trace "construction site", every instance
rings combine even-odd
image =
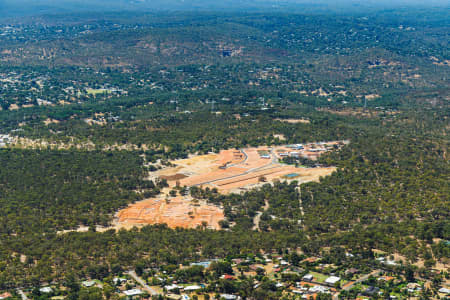
[[[203,226],[219,230],[219,221],[224,218],[222,208],[206,203],[194,202],[189,195],[184,196],[170,197],[168,192],[174,187],[188,187],[215,188],[223,194],[244,192],[255,187],[278,180],[297,181],[301,183],[312,181],[318,181],[320,177],[329,175],[336,169],[332,167],[325,167],[317,166],[313,168],[299,167],[281,163],[280,159],[284,157],[304,157],[315,161],[319,155],[343,145],[345,141],[334,141],[317,143],[288,145],[270,147],[264,146],[253,148],[221,150],[218,154],[195,155],[186,159],[171,161],[172,167],[163,168],[150,174],[151,179],[166,179],[169,185],[158,197],[147,199],[131,205],[117,213],[117,225],[129,226],[135,224],[149,224],[166,223],[173,228],[177,227],[192,228]]]

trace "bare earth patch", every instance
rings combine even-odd
[[[55,119],[47,118],[44,122],[45,125],[48,125],[54,123],[56,124],[60,122],[61,121],[59,121]]]
[[[311,158],[315,158],[322,153],[331,150],[335,144],[342,144],[347,142],[328,142],[326,143],[316,143],[304,145],[303,149],[296,150],[283,146],[272,147],[263,146],[255,148],[221,150],[219,154],[196,155],[186,159],[171,161],[175,166],[162,169],[151,173],[153,178],[157,177],[166,179],[170,187],[164,190],[162,195],[135,203],[118,212],[114,228],[130,228],[135,225],[166,223],[171,228],[181,227],[186,228],[194,228],[205,225],[213,229],[220,229],[219,221],[224,219],[224,214],[222,208],[206,203],[194,203],[191,197],[171,197],[167,195],[170,189],[178,185],[190,187],[197,186],[204,188],[216,188],[221,194],[239,193],[275,180],[285,180],[290,181],[295,180],[301,183],[312,181],[318,181],[320,177],[327,176],[336,171],[335,167],[298,168],[292,165],[286,165],[278,162],[284,155],[300,155]]]
[[[310,122],[310,120],[306,119],[275,119],[278,121],[294,124],[298,123],[302,123],[309,124]]]
[[[222,209],[218,207],[204,203],[194,203],[189,199],[181,197],[175,197],[167,200],[163,198],[150,198],[131,205],[127,208],[120,211],[117,215],[118,220],[117,225],[126,226],[132,226],[138,224],[156,224],[165,223],[172,228],[180,227],[187,228],[195,228],[204,224],[209,228],[214,229],[220,229],[219,221],[224,219],[224,215]]]

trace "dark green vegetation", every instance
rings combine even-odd
[[[426,268],[419,270],[423,277],[432,277],[431,268],[439,261],[448,261],[450,232],[450,166],[448,158],[449,140],[448,11],[436,10],[417,16],[414,12],[380,13],[364,16],[228,14],[191,15],[113,14],[95,18],[91,16],[44,16],[37,22],[25,21],[1,27],[0,46],[0,133],[27,138],[27,143],[0,150],[0,287],[33,286],[56,280],[69,282],[73,278],[103,278],[130,268],[167,268],[205,258],[223,258],[274,251],[298,261],[294,250],[300,249],[307,255],[320,255],[324,247],[331,247],[333,254],[324,260],[346,267],[352,265],[341,255],[346,251],[358,255],[357,267],[372,265],[372,248],[403,254],[410,264],[423,259]],[[226,217],[222,231],[169,229],[164,226],[147,226],[143,230],[95,232],[95,225],[109,225],[116,210],[137,200],[157,194],[163,183],[146,180],[148,163],[226,148],[349,139],[351,144],[320,158],[319,164],[338,166],[338,171],[316,183],[298,185],[280,182],[238,195],[219,195],[213,190],[191,189],[192,196],[223,205]],[[38,140],[74,146],[66,150],[36,150],[32,140]],[[90,226],[90,232],[58,234],[59,230],[76,228],[81,225]],[[277,298],[268,282],[264,294],[251,294],[258,299]],[[244,285],[224,288],[245,295],[252,288]],[[397,266],[396,272],[404,274],[415,272],[410,266]],[[308,119],[309,123],[286,123],[282,119]],[[258,227],[253,231],[255,216],[260,216]],[[128,150],[116,151],[125,144]],[[179,273],[180,280],[189,275]]]
[[[12,236],[4,239],[5,247],[12,247],[30,257],[27,264],[23,264],[7,255],[3,255],[2,288],[17,285],[50,280],[56,276],[63,280],[65,275],[75,270],[83,277],[87,275],[93,278],[103,278],[112,272],[116,274],[130,266],[141,264],[145,267],[160,266],[167,264],[174,265],[185,262],[192,262],[201,257],[224,257],[228,255],[236,255],[242,252],[247,253],[255,253],[259,249],[279,249],[296,246],[304,239],[296,233],[287,233],[282,236],[276,233],[241,232],[237,234],[230,232],[220,232],[196,230],[172,230],[164,226],[148,226],[141,230],[121,231],[116,234],[113,230],[103,233],[73,233],[62,235],[51,234],[44,237],[42,235],[28,236],[27,243],[33,244],[32,248],[22,244],[23,238],[18,239]],[[44,255],[37,265],[32,264],[32,258]],[[51,270],[56,265],[57,274]]]
[[[44,137],[49,140],[58,141],[70,141],[72,135],[82,141],[92,141],[97,145],[110,145],[116,143],[128,143],[139,146],[143,144],[153,147],[168,146],[167,154],[173,158],[192,153],[206,153],[211,150],[216,151],[229,148],[241,148],[248,145],[255,146],[263,144],[276,144],[312,141],[313,140],[334,140],[350,138],[354,132],[358,130],[345,124],[342,118],[320,113],[311,112],[307,115],[317,116],[311,124],[289,124],[273,119],[276,115],[285,116],[285,112],[262,112],[258,110],[250,110],[251,116],[237,118],[232,112],[223,113],[219,115],[211,114],[209,111],[191,114],[169,112],[164,116],[157,117],[147,120],[116,122],[105,125],[90,126],[79,120],[70,121],[37,128],[23,128],[27,131],[19,134],[34,138]],[[282,142],[278,137],[274,137],[278,134],[283,134],[285,138]]]
[[[378,94],[382,97],[368,103],[371,107],[382,106],[396,107],[407,100],[421,99],[425,101],[442,98],[448,89],[445,76],[449,57],[447,34],[449,15],[443,9],[417,15],[416,11],[374,13],[362,16],[298,15],[274,14],[270,15],[202,14],[198,15],[180,14],[107,14],[96,18],[92,16],[49,16],[35,23],[26,22],[0,27],[0,57],[2,61],[1,78],[8,80],[2,88],[3,108],[12,103],[37,105],[37,98],[56,104],[61,100],[69,102],[85,101],[88,96],[84,91],[88,88],[103,88],[110,91],[110,96],[126,91],[132,100],[140,99],[140,105],[149,103],[142,100],[169,99],[192,106],[200,101],[228,99],[227,103],[241,106],[262,96],[271,102],[294,99],[322,105],[332,98],[331,105],[363,106],[365,95]],[[319,87],[323,90],[319,98]]]
[[[260,230],[273,230],[302,231],[315,240],[310,247],[322,247],[328,244],[327,239],[332,239],[331,245],[341,244],[352,248],[378,248],[390,251],[397,251],[405,255],[409,260],[414,261],[427,255],[427,248],[420,248],[421,242],[410,237],[414,236],[425,244],[432,242],[433,238],[446,239],[450,237],[449,181],[450,165],[445,156],[449,143],[416,134],[414,137],[399,133],[407,128],[384,129],[382,134],[374,133],[356,135],[351,144],[336,152],[321,158],[322,163],[338,166],[338,171],[316,183],[303,184],[298,192],[295,184],[278,183],[273,186],[267,185],[259,189],[240,195],[219,195],[213,190],[207,191],[191,190],[194,197],[207,199],[214,203],[223,203],[228,221],[237,222],[236,228],[252,229],[253,225],[252,221],[258,211],[263,212],[259,225]],[[262,211],[266,200],[269,204],[269,209]],[[303,205],[304,216],[301,215],[300,205]],[[400,135],[391,135],[395,131]]]
[[[69,229],[81,225],[104,225],[108,224],[110,214],[129,203],[143,198],[133,190],[145,191],[147,196],[158,194],[158,188],[150,181],[144,181],[145,171],[142,158],[135,153],[123,152],[97,152],[13,150],[5,149],[0,151],[0,161],[2,166],[0,170],[1,200],[1,234],[19,234],[33,232],[46,232],[58,229]]]

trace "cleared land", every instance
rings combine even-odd
[[[310,120],[306,119],[275,119],[282,122],[284,122],[294,124],[298,123],[302,123],[309,124],[310,122]]]
[[[223,211],[218,207],[200,203],[194,203],[187,198],[177,197],[171,199],[159,198],[153,198],[138,202],[119,212],[117,216],[119,220],[119,224],[127,225],[134,224],[152,224],[165,223],[172,228],[180,227],[187,228],[195,228],[204,224],[213,229],[219,229],[219,221],[224,219]]]
[[[282,164],[278,160],[284,156],[303,156],[315,160],[320,154],[332,149],[336,145],[343,142],[314,143],[315,144],[285,146],[222,150],[219,154],[212,154],[193,156],[186,159],[171,161],[176,166],[166,168],[152,173],[152,177],[165,178],[168,182],[170,188],[165,190],[163,196],[147,199],[131,205],[117,213],[117,226],[128,227],[132,225],[166,223],[173,228],[177,227],[192,228],[206,224],[210,228],[219,229],[219,221],[224,218],[222,208],[205,203],[194,203],[190,197],[168,197],[169,189],[177,186],[217,188],[220,193],[238,193],[262,184],[276,180],[296,180],[300,182],[317,181],[322,176],[330,175],[336,169],[332,167],[298,168],[294,166]]]

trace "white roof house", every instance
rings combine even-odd
[[[166,285],[164,288],[169,291],[177,289],[180,289],[184,287],[174,284],[171,285]]]
[[[124,294],[127,296],[135,296],[143,294],[143,292],[141,290],[137,289],[132,289],[130,290],[124,291]]]
[[[324,293],[328,292],[328,288],[327,288],[323,286],[317,285],[315,286],[310,288],[309,291],[312,293]]]
[[[92,280],[90,281],[84,281],[82,282],[83,286],[87,287],[91,287],[95,285],[96,283],[96,282]]]
[[[313,275],[311,274],[307,274],[301,278],[305,281],[312,281],[313,279]]]
[[[234,300],[238,299],[238,296],[230,294],[221,294],[220,297],[226,300]]]
[[[446,288],[442,287],[444,288],[439,289],[439,292],[442,293],[446,294],[450,294],[450,289]]]
[[[331,276],[329,277],[325,280],[325,284],[333,285],[340,281],[341,280],[340,277],[335,276]]]
[[[186,286],[184,289],[184,291],[193,291],[201,289],[203,287],[196,285],[192,285],[190,286]]]
[[[113,279],[114,284],[120,283],[128,281],[127,280],[127,279],[116,277]]]
[[[398,265],[395,261],[391,260],[387,260],[386,259],[385,264],[394,266],[397,265]]]
[[[52,293],[53,291],[51,287],[44,287],[42,288],[41,288],[38,290],[42,293]]]

